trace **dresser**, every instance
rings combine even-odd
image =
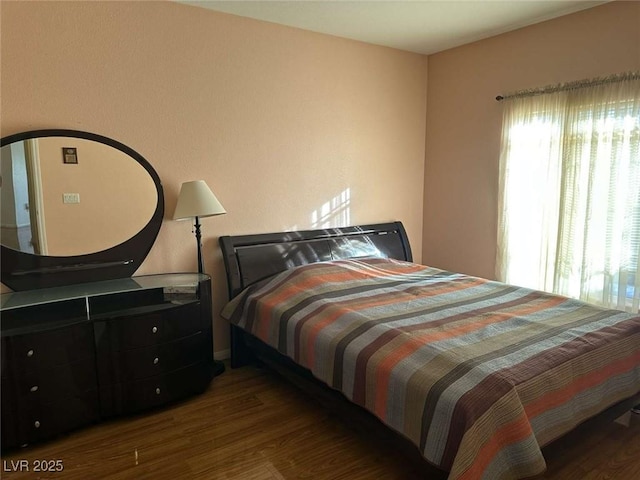
[[[191,273],[141,276],[11,293],[1,295],[1,327],[2,383],[1,440],[3,449],[30,444],[113,416],[138,412],[163,405],[204,391],[212,379],[213,356],[211,282],[209,275]]]

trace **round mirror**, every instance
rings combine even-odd
[[[140,231],[153,216],[158,198],[155,183],[143,166],[123,152],[109,145],[86,139],[52,136],[17,141],[1,147],[1,179],[0,193],[2,222],[1,239],[4,246],[27,253],[40,255],[67,256],[83,255],[108,249],[125,241]]]
[[[90,133],[68,130],[42,130],[15,135],[2,139],[1,153],[0,188],[2,263],[2,281],[14,290],[81,282],[128,276],[137,269],[153,244],[161,223],[163,211],[162,188],[157,174],[146,160],[130,148],[111,139]]]

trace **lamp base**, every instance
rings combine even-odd
[[[212,369],[213,377],[215,377],[221,374],[225,371],[225,367],[224,363],[220,361],[214,360]]]

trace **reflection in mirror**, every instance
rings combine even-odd
[[[0,189],[1,239],[3,246],[26,253],[54,256],[70,256],[83,255],[105,250],[121,243],[136,235],[153,217],[158,201],[158,193],[153,179],[140,163],[122,151],[97,141],[70,137],[39,137],[11,143],[1,148],[1,178]],[[65,148],[75,148],[76,157],[65,157]]]

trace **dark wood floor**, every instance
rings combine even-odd
[[[2,478],[9,480],[45,478],[62,479],[172,479],[256,480],[327,479],[335,480],[384,479],[445,479],[446,475],[427,469],[391,448],[386,440],[370,434],[344,418],[267,369],[245,367],[227,372],[215,379],[206,393],[165,409],[95,425],[47,443],[10,452],[2,457]],[[599,428],[580,429],[547,455],[549,471],[541,478],[559,480],[640,480],[640,415],[630,416],[628,427],[610,422]],[[11,461],[26,460],[31,468],[36,460],[60,460],[65,469],[60,473],[11,472]]]

